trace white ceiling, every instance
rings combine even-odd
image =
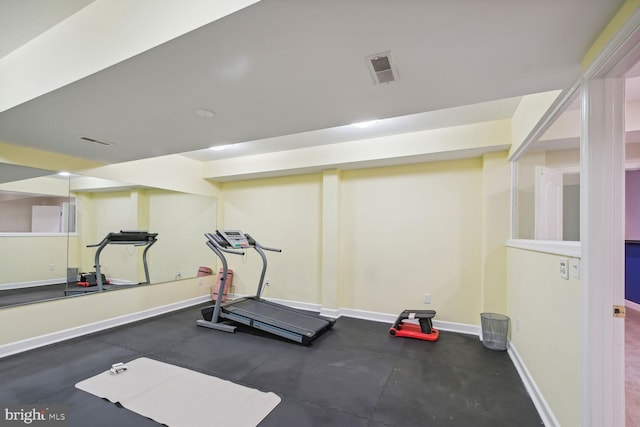
[[[367,137],[511,117],[521,95],[567,88],[578,78],[583,55],[624,0],[484,0],[438,1],[338,0],[312,1],[263,0],[258,3],[81,80],[0,113],[0,141],[42,149],[108,163],[112,163],[204,149],[213,145],[242,143],[241,149],[190,153],[190,157],[203,160],[345,141]],[[91,1],[57,1],[69,7],[43,17],[51,0],[3,0],[0,4],[0,55],[18,46]],[[374,85],[364,57],[391,50],[398,70],[398,81],[387,85]],[[376,126],[361,131],[344,125],[371,119],[381,120]],[[114,143],[112,148],[81,141],[80,135]],[[215,111],[214,118],[202,118],[194,112],[200,107]]]
[[[56,1],[46,0],[3,0],[0,4],[0,59],[6,55],[64,20],[89,4],[94,0],[60,0]]]

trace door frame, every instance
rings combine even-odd
[[[582,369],[583,373],[582,426],[625,425],[624,319],[613,317],[613,305],[624,305],[624,244],[625,138],[624,117],[625,111],[624,76],[640,58],[640,10],[636,10],[597,57],[584,72],[581,80],[582,94],[581,179],[581,211],[582,305]]]

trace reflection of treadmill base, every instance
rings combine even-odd
[[[223,305],[221,309],[220,317],[261,330],[305,345],[311,344],[320,334],[333,327],[335,320],[326,318],[316,314],[302,311],[254,297],[249,297],[233,301]],[[236,328],[227,322],[211,323],[214,307],[209,307],[202,310],[202,314],[205,320],[199,320],[197,325],[230,332],[234,332]]]
[[[100,292],[99,287],[97,286],[93,286],[87,287],[75,285],[69,285],[65,291],[65,296],[82,295],[87,294],[91,294]],[[102,291],[107,291],[114,290],[125,289],[138,286],[144,284],[129,283],[124,284],[109,284],[104,286]]]
[[[76,285],[68,285],[67,289],[65,291],[65,296],[80,295],[95,293],[99,291],[99,290],[98,286],[90,286],[88,287]]]

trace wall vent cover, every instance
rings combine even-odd
[[[387,52],[380,53],[368,56],[366,60],[375,84],[389,83],[397,80],[397,73],[391,52],[387,50]]]

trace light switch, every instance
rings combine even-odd
[[[572,275],[574,278],[579,279],[580,277],[580,259],[578,258],[573,258],[571,261],[571,265]]]

